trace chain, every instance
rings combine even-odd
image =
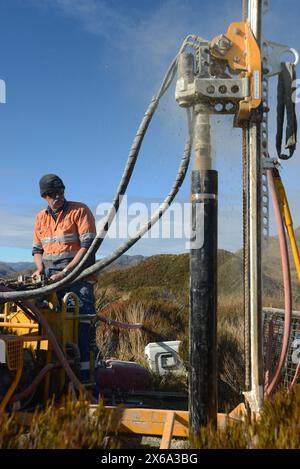
[[[245,21],[247,20],[247,14],[246,1],[248,0],[242,0],[242,20]]]
[[[249,209],[248,205],[249,201],[248,186],[248,175],[249,153],[249,128],[248,123],[245,123],[242,129],[242,148],[243,170],[243,299],[244,321],[244,343],[245,365],[245,389],[249,390],[251,384],[250,371],[250,309],[249,286],[249,232],[248,217]],[[242,0],[242,20],[247,21],[247,0]]]
[[[248,202],[248,164],[249,160],[248,153],[248,147],[249,131],[248,124],[245,124],[242,129],[242,146],[243,168],[243,283],[244,289],[243,289],[244,323],[244,341],[245,363],[245,387],[247,391],[250,384],[250,331],[249,293],[249,234],[248,215],[249,211]]]

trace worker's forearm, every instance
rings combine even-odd
[[[36,267],[39,272],[43,272],[44,269],[42,257],[42,254],[36,253],[34,255],[34,260]]]
[[[67,266],[67,268],[71,270],[74,269],[81,260],[87,251],[87,249],[85,248],[80,248],[80,249],[72,260]]]

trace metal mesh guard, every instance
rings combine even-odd
[[[263,308],[264,324],[264,348],[265,366],[266,364],[268,352],[271,356],[271,363],[269,363],[271,376],[274,372],[279,359],[283,339],[284,319],[284,310],[273,308]],[[287,388],[291,383],[295,375],[298,362],[300,359],[300,312],[294,311],[292,315],[291,331],[285,365],[282,371],[280,383]],[[269,335],[268,333],[271,322],[273,331],[271,342],[269,340]],[[300,379],[298,375],[297,383]]]
[[[8,340],[6,340],[7,349],[7,366],[10,371],[16,371],[21,365],[22,367],[23,359],[23,341],[18,338],[11,338]]]

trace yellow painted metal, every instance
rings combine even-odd
[[[163,435],[167,416],[170,411],[169,410],[153,409],[124,408],[120,407],[107,406],[105,408],[109,423],[109,431],[114,432],[139,434],[144,435]],[[173,436],[182,437],[188,437],[188,412],[184,411],[174,411],[174,417]],[[92,409],[95,406],[91,406]]]
[[[276,192],[278,198],[280,209],[287,231],[291,246],[293,256],[297,273],[298,279],[300,282],[300,259],[298,247],[296,241],[295,233],[294,231],[292,218],[285,190],[278,170],[273,170],[274,179]]]
[[[0,403],[0,415],[5,409],[5,408],[12,396],[19,383],[22,374],[23,364],[23,342],[22,338],[12,335],[6,335],[1,338],[6,342],[6,354],[7,366],[10,371],[16,371],[13,381],[10,386]]]
[[[20,329],[28,329],[33,330],[31,329],[36,329],[36,324],[30,323],[21,323],[15,322],[15,323],[7,321],[8,322],[0,322],[0,326],[1,328]]]
[[[241,77],[249,77],[250,83],[250,95],[239,103],[239,109],[235,121],[236,126],[242,127],[244,121],[249,119],[252,110],[257,108],[261,103],[262,97],[261,82],[262,78],[261,61],[261,55],[259,46],[247,21],[236,22],[231,23],[225,35],[228,40],[231,41],[232,45],[225,54],[221,54],[216,46],[221,36],[218,36],[211,41],[211,54],[216,58],[222,60],[226,60],[230,69],[234,72],[239,72]]]
[[[175,421],[175,419],[176,415],[174,411],[169,411],[166,416],[164,428],[161,442],[160,449],[169,449],[170,447]]]
[[[47,298],[47,307],[40,309],[54,333],[58,342],[66,352],[66,343],[71,342],[78,344],[79,312],[79,298],[73,293],[66,294],[62,302],[62,307],[60,308],[57,296],[55,293]],[[0,329],[9,329],[20,342],[22,349],[30,347],[36,351],[39,341],[39,349],[46,351],[46,364],[51,363],[53,355],[51,348],[46,336],[42,330],[39,336],[39,326],[37,322],[28,318],[22,309],[16,303],[10,302],[4,304],[3,317],[0,321]],[[21,369],[16,371],[16,376],[5,398],[1,403],[1,407],[6,406],[14,391],[20,378],[22,371],[22,365]],[[57,392],[63,387],[65,380],[65,374],[64,370],[52,372],[52,376],[55,381],[55,388]],[[43,397],[45,402],[49,398],[52,387],[51,380],[51,376],[49,373],[45,376]],[[67,302],[70,297],[74,299],[75,307],[67,306]],[[3,337],[8,337],[4,333]]]
[[[120,433],[142,435],[162,436],[160,449],[167,449],[170,445],[171,437],[189,438],[189,412],[185,411],[154,409],[138,409],[107,406],[104,409],[106,413],[108,423],[106,431],[110,433]],[[245,419],[248,414],[245,405],[241,402],[230,414],[218,413],[217,418],[218,427],[225,429],[227,425]],[[16,416],[21,423],[26,426],[30,426],[33,414],[27,413],[17,412]],[[99,406],[96,405],[90,405],[90,411],[92,415]],[[253,417],[253,421],[257,420],[257,414]]]
[[[78,343],[78,339],[79,323],[77,319],[79,319],[79,299],[77,295],[72,292],[68,292],[64,297],[62,301],[62,309],[61,311],[63,327],[63,331],[62,344],[65,351],[66,342],[71,342],[76,344]],[[68,306],[68,300],[71,299],[74,301],[74,306]]]
[[[38,332],[38,324],[32,320],[28,318],[20,307],[14,303],[9,302],[5,304],[4,313],[5,311],[6,320],[0,323],[0,327],[8,328],[15,334],[20,336],[29,334],[31,332],[33,333]],[[28,346],[24,343],[24,347]]]
[[[159,409],[137,409],[108,406],[105,407],[109,423],[109,431],[113,432],[159,436],[165,436],[164,444],[168,442],[169,437],[177,437],[188,438],[189,432],[189,411],[174,411]],[[222,413],[217,413],[217,421],[218,427],[223,428],[227,425],[244,417],[246,408],[238,407],[229,415]],[[174,413],[174,421],[170,414]],[[97,406],[91,406],[91,409],[95,409]]]

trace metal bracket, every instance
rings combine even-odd
[[[263,66],[266,71],[265,77],[270,77],[280,73],[281,69],[281,63],[283,62],[282,58],[283,54],[289,52],[294,56],[294,60],[293,64],[297,65],[299,61],[299,55],[296,49],[290,47],[279,43],[265,40],[262,41],[263,53]]]
[[[249,391],[243,392],[244,395],[246,400],[249,404],[252,411],[258,414],[261,410],[260,403],[259,401],[263,402],[263,386],[259,386],[257,389],[253,389]],[[261,397],[260,398],[260,399],[257,398]]]
[[[239,100],[246,97],[250,95],[249,85],[249,81],[248,77],[240,79],[227,79],[229,78],[222,79],[218,78],[214,79],[196,78],[195,81],[195,89],[196,93],[212,98],[229,99],[233,100],[237,99]]]
[[[181,103],[193,105],[199,102],[207,101],[216,104],[220,101],[224,103],[230,103],[239,101],[249,95],[249,78],[246,77],[241,79],[233,79],[227,78],[223,79],[215,78],[195,78],[194,82],[190,83],[183,79],[178,79],[176,84],[175,97],[176,101],[181,105]],[[233,111],[233,103],[232,105],[229,110]]]
[[[276,168],[279,166],[280,166],[279,160],[276,158],[264,158],[260,161],[262,161],[262,169],[266,170],[267,169],[271,169]]]

